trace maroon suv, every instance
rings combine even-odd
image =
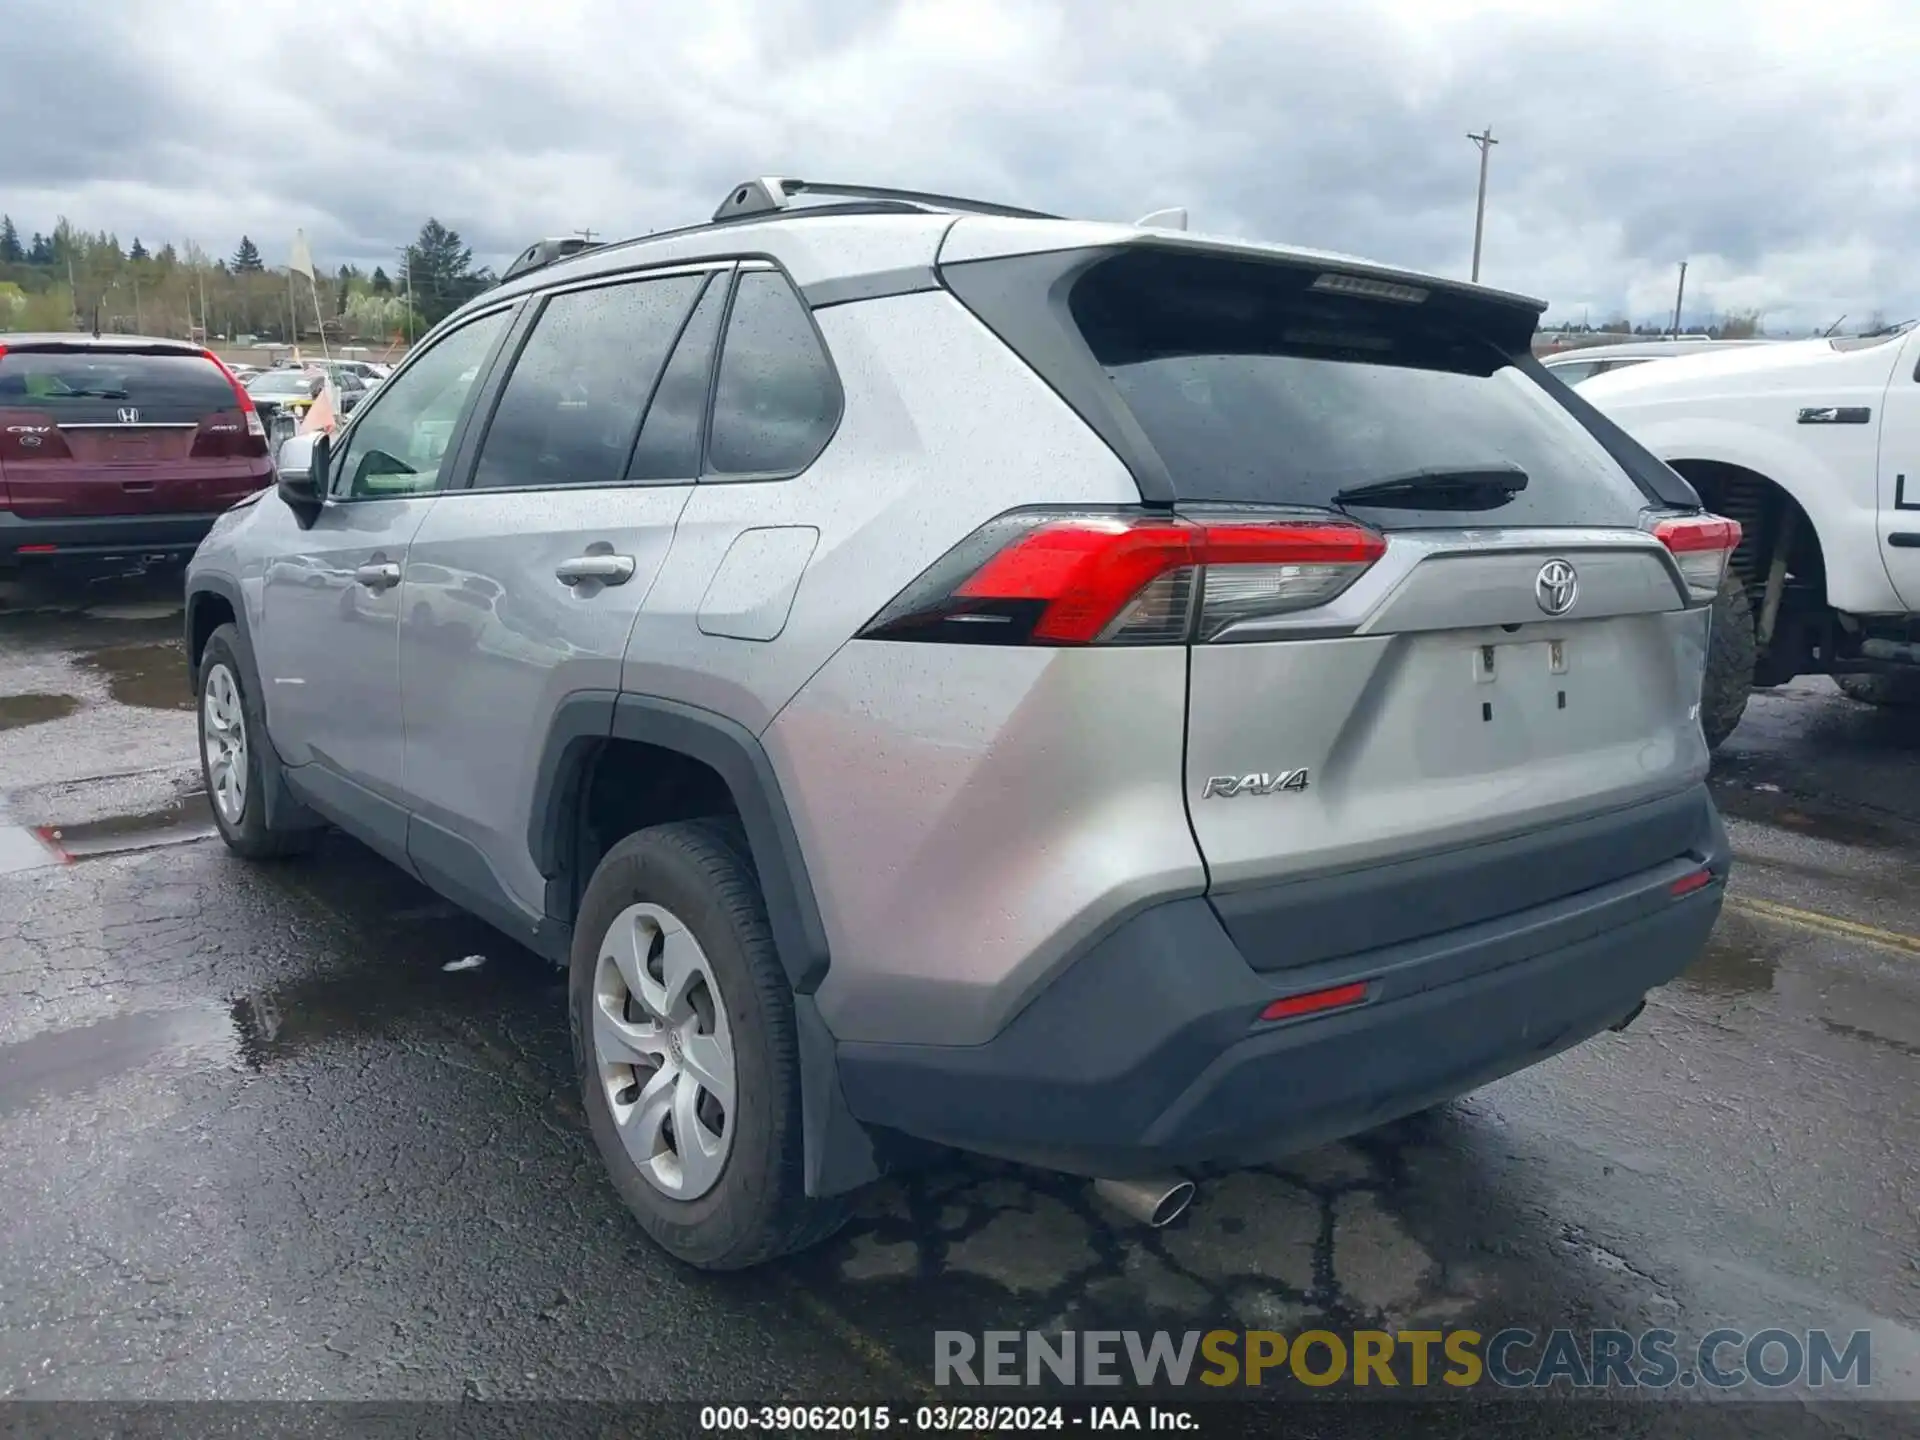
[[[0,571],[28,563],[187,559],[223,509],[274,481],[265,428],[246,391],[210,351],[184,342],[126,336],[0,334]]]

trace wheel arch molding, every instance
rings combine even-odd
[[[588,769],[595,753],[608,742],[629,741],[676,753],[711,768],[728,788],[748,844],[782,965],[795,996],[811,995],[825,978],[829,962],[828,941],[803,856],[771,759],[753,733],[724,715],[676,701],[609,691],[579,691],[565,697],[555,710],[536,772],[527,837],[529,853],[538,871],[548,879],[547,914],[570,924],[574,905],[587,877],[570,873]]]

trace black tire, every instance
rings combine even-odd
[[[1834,677],[1837,686],[1849,698],[1875,706],[1900,709],[1920,709],[1920,675],[1906,674],[1848,674]]]
[[[312,847],[318,831],[314,828],[269,827],[266,820],[264,796],[268,782],[279,782],[279,762],[269,740],[260,699],[250,691],[238,654],[238,632],[232,623],[215,628],[201,653],[198,672],[197,716],[203,780],[215,824],[228,849],[249,860],[277,859],[304,853]],[[227,820],[215,798],[215,789],[207,752],[207,691],[216,670],[229,674],[240,698],[247,738],[243,805],[237,823]]]
[[[1742,581],[1730,572],[1713,604],[1710,636],[1701,703],[1701,724],[1709,749],[1716,749],[1732,734],[1742,718],[1751,691],[1756,661],[1756,637],[1751,605]]]
[[[844,1222],[847,1207],[838,1199],[810,1199],[804,1188],[800,1069],[791,991],[775,949],[751,858],[738,826],[728,820],[699,820],[655,826],[614,844],[596,868],[576,918],[570,968],[570,1015],[577,1072],[590,1130],[619,1195],[655,1242],[679,1260],[706,1271],[741,1270],[808,1247],[830,1236]],[[707,1193],[690,1200],[675,1199],[654,1186],[629,1156],[619,1136],[592,1052],[591,1027],[596,968],[602,939],[619,913],[638,902],[656,903],[676,916],[700,943],[721,991],[734,1047],[736,1099],[731,1146],[718,1179]]]

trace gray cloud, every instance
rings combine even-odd
[[[127,23],[126,7],[8,0],[9,81],[0,92],[0,204],[27,230],[73,223],[230,251],[244,230],[276,261],[301,225],[322,262],[388,263],[429,213],[458,228],[486,261],[502,260],[535,236],[588,226],[613,235],[699,219],[744,174],[794,173],[987,194],[1051,210],[1128,219],[1167,203],[1190,206],[1196,227],[1345,250],[1453,274],[1467,268],[1477,157],[1464,132],[1491,121],[1497,134],[1483,278],[1549,298],[1559,314],[1659,313],[1679,259],[1690,258],[1689,310],[1759,307],[1781,322],[1920,312],[1920,278],[1908,259],[1920,216],[1920,115],[1910,103],[1920,24],[1898,0],[1832,0],[1820,6],[1712,1],[1351,0],[1339,6],[1230,0],[973,0],[908,5],[829,0],[710,0],[698,7],[569,0],[490,8],[446,0],[338,0],[319,8],[275,0],[170,0],[167,24]]]

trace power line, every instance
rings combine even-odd
[[[1476,144],[1480,152],[1479,176],[1472,257],[1471,280],[1478,283],[1480,273],[1489,159],[1491,147],[1499,142],[1493,138],[1490,124],[1479,134],[1469,133],[1467,137]]]

